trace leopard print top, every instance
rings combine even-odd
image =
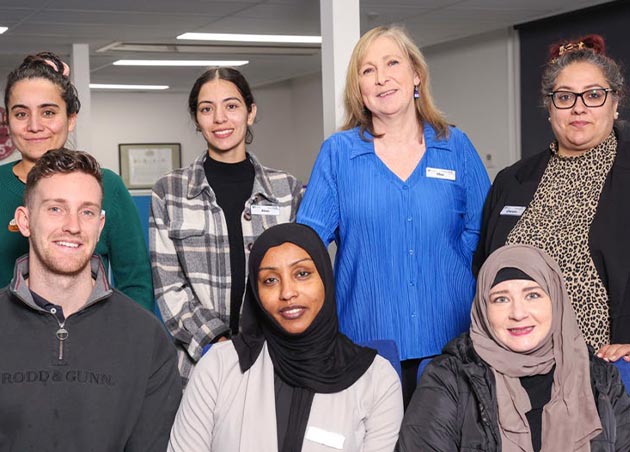
[[[598,274],[590,253],[588,243],[589,233],[604,183],[616,156],[617,140],[613,131],[607,139],[587,152],[577,157],[563,157],[558,154],[556,142],[551,144],[552,156],[531,202],[507,238],[507,244],[521,243],[533,245],[545,251],[558,262],[566,282],[568,292],[581,330],[587,343],[597,349],[610,342],[610,325],[608,293]]]

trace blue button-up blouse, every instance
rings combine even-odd
[[[366,133],[367,141],[360,139],[358,128],[336,133],[324,142],[313,169],[296,221],[314,227],[326,245],[334,240],[338,247],[335,259],[336,289],[341,331],[357,342],[379,339],[395,339],[403,360],[438,354],[448,341],[469,328],[470,310],[475,284],[471,269],[472,255],[478,240],[483,203],[490,184],[486,171],[472,144],[465,134],[456,128],[451,128],[448,139],[438,139],[433,128],[427,124],[424,128],[426,151],[412,174],[404,182],[389,169],[376,154],[370,135]]]

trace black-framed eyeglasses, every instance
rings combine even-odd
[[[593,88],[579,93],[561,90],[552,92],[547,94],[551,99],[554,106],[558,109],[568,109],[573,108],[577,101],[578,97],[581,98],[586,107],[600,107],[605,104],[609,92],[615,92],[614,88]]]

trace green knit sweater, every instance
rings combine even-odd
[[[154,299],[150,264],[138,212],[128,191],[119,176],[107,169],[102,170],[104,192],[103,207],[106,213],[105,225],[95,251],[102,257],[106,269],[110,262],[116,287],[139,304],[153,311]],[[17,162],[14,162],[0,166],[0,288],[8,285],[13,275],[15,261],[19,256],[28,253],[28,240],[19,233],[9,231],[8,226],[18,206],[23,205],[24,184],[13,174],[12,169]]]

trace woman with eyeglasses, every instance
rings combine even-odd
[[[630,236],[630,140],[616,125],[624,81],[619,65],[606,55],[603,37],[589,35],[575,41],[557,43],[550,48],[550,58],[542,76],[542,93],[555,139],[546,151],[520,161],[498,174],[485,204],[481,235],[473,266],[477,270],[492,251],[505,244],[523,243],[533,245],[544,250],[557,261],[563,273],[580,328],[587,342],[598,351],[598,356],[611,361],[623,358],[630,361]]]

